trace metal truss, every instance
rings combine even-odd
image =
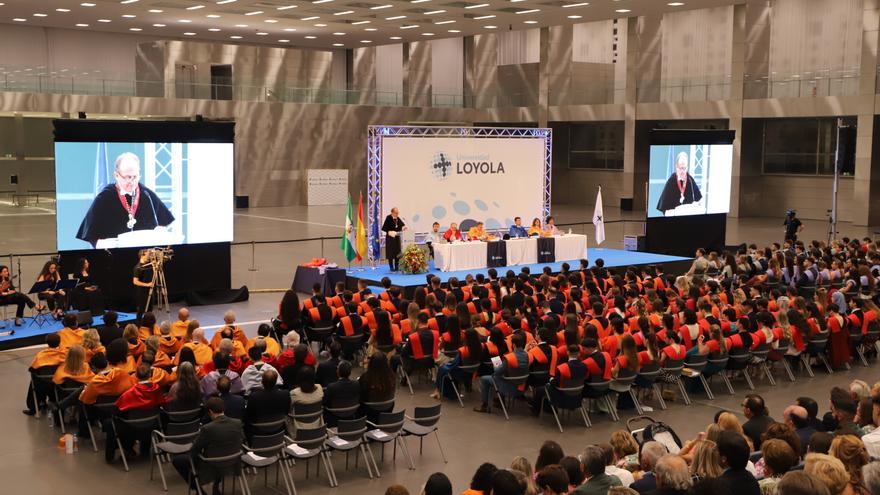
[[[382,142],[384,137],[463,137],[491,139],[496,138],[542,138],[544,142],[544,174],[542,211],[544,218],[550,216],[552,157],[552,132],[550,128],[480,127],[438,126],[368,126],[367,157],[368,170],[367,185],[367,212],[369,255],[370,261],[379,260],[382,239],[380,235],[382,204]]]

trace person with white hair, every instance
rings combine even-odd
[[[688,466],[684,459],[678,455],[666,454],[659,459],[654,468],[654,474],[656,478],[657,489],[654,493],[658,495],[685,495],[692,485],[692,480]]]
[[[874,461],[862,467],[862,474],[864,486],[871,495],[880,495],[880,462]]]
[[[195,357],[197,365],[201,366],[211,361],[212,360],[213,352],[212,348],[208,345],[204,335],[204,328],[198,327],[192,331],[192,341],[184,344],[182,348],[191,348]],[[179,359],[180,353],[175,358],[175,364],[179,364]]]
[[[246,349],[248,342],[247,336],[239,326],[235,324],[236,320],[236,314],[231,310],[227,310],[224,314],[224,326],[219,329],[212,338],[211,346],[216,349],[223,334],[228,335],[230,330],[232,339],[241,343],[241,348]]]
[[[648,441],[642,445],[639,458],[641,467],[644,472],[643,476],[629,487],[642,494],[650,492],[657,488],[654,470],[656,464],[660,458],[668,453],[666,447],[661,443],[654,441]]]
[[[290,331],[285,335],[284,340],[284,344],[286,348],[292,348],[300,343],[301,337],[299,333],[295,331]]]

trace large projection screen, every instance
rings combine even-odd
[[[371,127],[370,185],[378,197],[368,196],[373,207],[370,211],[371,220],[380,223],[393,207],[397,207],[409,228],[418,234],[430,231],[433,221],[440,223],[442,232],[452,222],[469,225],[482,220],[488,230],[506,229],[517,215],[523,218],[523,224],[528,225],[534,217],[544,219],[549,213],[549,199],[550,129],[397,127]],[[398,131],[382,133],[382,129],[394,129]],[[371,229],[371,234],[379,236],[377,229]]]

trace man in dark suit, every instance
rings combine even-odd
[[[103,317],[104,324],[100,325],[96,327],[100,338],[101,344],[106,347],[109,343],[118,338],[122,338],[122,329],[117,324],[118,316],[115,311],[107,311]]]
[[[224,413],[223,400],[218,397],[212,397],[206,401],[206,407],[211,418],[211,422],[203,426],[194,441],[190,453],[177,455],[173,459],[173,464],[175,468],[186,481],[191,484],[192,489],[196,489],[196,483],[192,476],[191,461],[195,466],[196,472],[198,473],[200,482],[213,482],[213,491],[215,495],[220,493],[220,482],[224,473],[216,470],[199,459],[199,455],[206,454],[219,450],[226,451],[239,448],[244,439],[241,421],[227,417]]]
[[[760,395],[754,394],[748,394],[742,404],[744,416],[749,420],[742,425],[744,433],[752,440],[755,450],[760,450],[760,446],[762,441],[762,436],[775,421],[769,415],[764,400]]]
[[[224,402],[224,413],[227,417],[239,420],[243,420],[245,415],[246,401],[241,395],[231,393],[231,386],[232,382],[229,377],[224,375],[219,377],[216,384],[219,398]]]
[[[641,447],[640,460],[640,464],[645,473],[641,478],[633,483],[630,487],[643,495],[656,489],[657,488],[656,481],[653,471],[660,458],[668,453],[666,447],[660,443],[655,441],[648,441]]]
[[[338,380],[337,369],[340,363],[341,345],[339,342],[334,340],[329,347],[330,358],[318,364],[316,371],[316,382],[320,384],[325,389],[331,384]]]
[[[808,414],[805,408],[797,405],[791,405],[784,410],[783,415],[785,423],[793,428],[801,442],[801,450],[798,454],[802,457],[806,455],[809,439],[817,430],[809,424]]]
[[[245,412],[245,416],[244,420],[246,429],[255,423],[273,420],[286,416],[291,411],[291,398],[287,391],[277,388],[278,374],[274,369],[266,369],[262,375],[262,390],[255,390],[250,394]]]
[[[743,436],[733,431],[726,431],[721,433],[717,441],[717,446],[721,459],[722,466],[727,470],[720,476],[720,480],[730,487],[736,487],[737,495],[761,495],[761,490],[755,478],[746,468],[749,459],[750,449],[748,444]]]
[[[360,388],[358,382],[350,379],[352,368],[351,364],[347,361],[341,361],[337,368],[338,380],[330,385],[324,390],[323,403],[325,408],[324,413],[324,419],[328,426],[335,426],[338,419],[349,419],[353,417],[354,413],[349,417],[345,417],[339,418],[325,409],[329,407],[334,408],[339,407],[340,404],[346,404],[352,401],[356,404],[359,400],[360,396]]]

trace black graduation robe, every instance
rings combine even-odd
[[[134,216],[136,222],[132,230],[127,227],[128,213],[119,200],[116,185],[112,184],[107,185],[95,198],[84,218],[77,233],[76,238],[86,241],[94,246],[99,239],[116,238],[121,234],[133,230],[151,230],[159,226],[168,226],[175,220],[173,215],[155,193],[139,182],[140,195],[138,207]]]
[[[381,229],[386,233],[386,257],[390,259],[395,257],[401,253],[401,242],[400,233],[405,225],[402,219],[399,217],[395,220],[390,214],[386,216]],[[387,234],[392,231],[397,232],[397,235],[393,237]]]
[[[667,210],[671,210],[681,205],[694,203],[702,200],[702,195],[693,177],[689,173],[687,176],[683,202],[681,199],[681,193],[678,186],[676,174],[673,174],[667,181],[660,196],[657,206],[657,210],[665,213]]]

